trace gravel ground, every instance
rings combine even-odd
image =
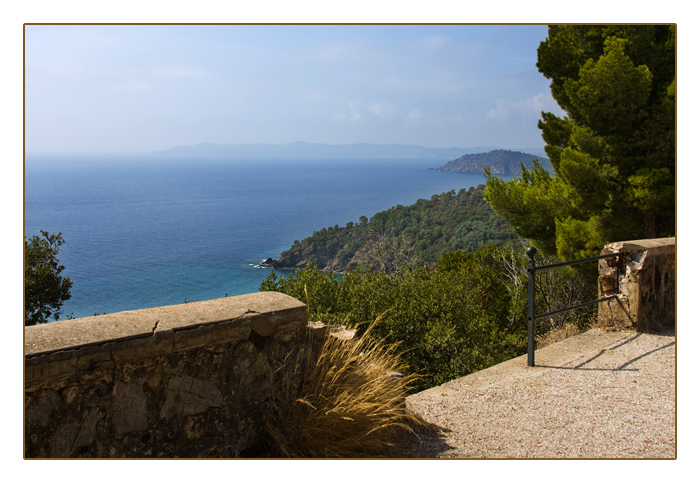
[[[641,334],[632,332],[596,333],[589,332],[537,351],[535,368],[527,368],[524,358],[515,359],[481,372],[411,396],[407,402],[409,410],[431,425],[417,431],[419,436],[400,446],[396,457],[433,458],[617,458],[671,459],[676,457],[676,388],[675,333]]]

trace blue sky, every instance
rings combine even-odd
[[[549,93],[549,81],[536,70],[536,50],[547,34],[546,25],[47,25],[26,25],[25,30],[25,139],[27,152],[146,152],[202,142],[227,143],[285,143],[299,141],[340,144],[361,142],[415,144],[431,147],[469,147],[486,145],[512,149],[543,146],[537,124],[541,111],[561,112]]]

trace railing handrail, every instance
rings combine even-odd
[[[623,252],[616,252],[610,254],[591,257],[569,261],[560,262],[546,265],[536,266],[534,270],[540,270],[565,266],[573,265],[581,263],[603,259],[616,257],[622,255]],[[534,255],[530,258],[534,260]],[[529,247],[532,248],[536,250],[534,247]],[[528,270],[530,269],[528,266]]]
[[[587,262],[623,256],[623,252],[619,252],[591,257],[539,266],[536,265],[534,258],[537,252],[535,247],[530,246],[526,250],[526,254],[529,258],[527,270],[528,274],[528,360],[527,365],[532,368],[535,364],[534,356],[535,344],[535,320],[539,318],[579,308],[612,299],[617,297],[617,295],[609,295],[596,300],[562,308],[540,314],[534,314],[535,273],[539,270],[541,270],[574,265]]]

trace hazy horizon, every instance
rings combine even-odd
[[[532,150],[537,150],[544,153],[543,146],[522,146],[515,148],[504,148],[500,146],[488,146],[484,145],[474,146],[427,146],[415,144],[391,143],[367,143],[363,142],[351,143],[312,143],[301,140],[285,143],[213,143],[205,141],[200,143],[173,145],[162,149],[150,151],[124,151],[120,152],[100,151],[77,151],[73,152],[67,151],[53,151],[25,150],[25,154],[30,155],[38,155],[42,156],[49,155],[107,155],[112,154],[117,155],[137,155],[158,154],[167,152],[174,149],[186,147],[209,146],[235,147],[240,146],[257,146],[266,147],[270,146],[279,147],[300,145],[341,147],[346,146],[360,146],[364,145],[386,147],[392,146],[407,147],[418,147],[433,150],[462,149],[466,151],[474,151],[480,149],[487,150],[506,149],[515,151]]]
[[[490,146],[506,149],[528,148],[541,150],[544,145],[537,124],[542,111],[562,113],[549,92],[549,82],[536,68],[537,47],[547,36],[547,25],[30,25],[25,25],[25,148],[27,153],[83,154],[102,153],[138,154],[203,143],[228,144],[286,144],[291,143],[352,144],[359,143],[416,145],[432,148]]]

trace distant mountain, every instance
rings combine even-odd
[[[540,163],[543,167],[551,172],[552,170],[551,164],[547,158],[521,152],[499,149],[488,152],[472,154],[465,154],[439,168],[440,171],[449,171],[467,173],[483,174],[485,167],[490,168],[492,174],[504,176],[516,176],[521,174],[521,163],[528,169],[532,169],[534,158],[538,159]]]
[[[305,156],[361,156],[392,157],[444,157],[451,158],[461,156],[466,153],[477,153],[496,148],[484,146],[469,148],[452,147],[448,148],[431,148],[414,145],[357,143],[340,145],[299,142],[278,145],[272,144],[218,144],[206,142],[194,145],[177,146],[166,150],[156,152],[153,154],[182,155],[217,155],[240,156],[272,155]]]

